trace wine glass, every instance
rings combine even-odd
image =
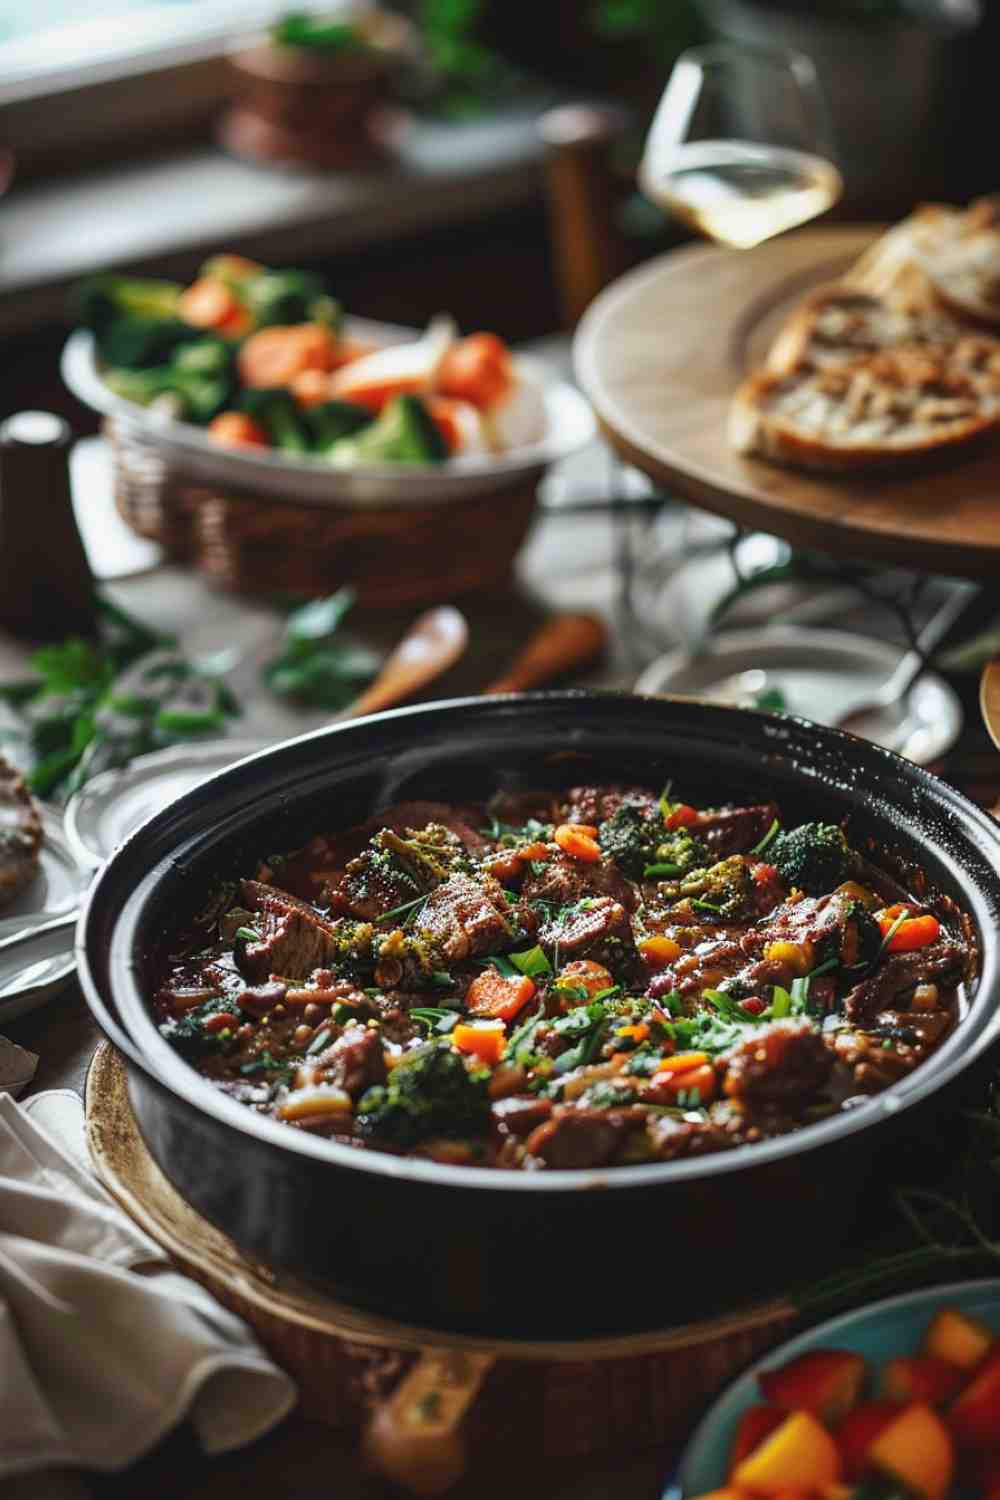
[[[688,50],[677,59],[646,139],[638,175],[641,188],[650,199],[712,239],[735,248],[749,248],[826,211],[841,195],[844,183],[834,162],[824,102],[812,60],[798,52],[720,43]]]

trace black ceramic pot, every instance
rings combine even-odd
[[[855,738],[794,719],[692,703],[607,694],[556,693],[453,701],[378,715],[280,745],[224,771],[151,819],[116,852],[92,886],[78,932],[79,968],[87,999],[99,1025],[128,1058],[132,1102],[144,1139],[167,1176],[196,1208],[265,1262],[334,1284],[338,1297],[422,1324],[501,1335],[574,1336],[676,1322],[763,1288],[778,1292],[857,1233],[865,1187],[898,1177],[899,1157],[923,1122],[937,1129],[946,1095],[981,1060],[1000,1030],[1000,831],[988,816],[926,771]],[[699,1160],[601,1170],[526,1173],[446,1166],[340,1146],[257,1116],[201,1079],[158,1035],[148,1010],[149,976],[176,927],[199,908],[217,878],[246,872],[260,855],[300,845],[311,834],[348,826],[401,798],[478,799],[503,786],[567,785],[594,777],[660,786],[669,776],[691,801],[720,802],[765,794],[776,797],[787,816],[845,819],[854,842],[877,841],[879,862],[910,886],[913,864],[969,914],[982,946],[980,972],[965,1019],[927,1064],[871,1102],[783,1138]]]

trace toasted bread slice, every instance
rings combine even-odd
[[[992,327],[1000,327],[1000,194],[975,200],[965,211],[936,207],[936,212],[914,217],[909,233],[912,261],[927,278],[941,304],[963,318]]]
[[[28,790],[22,777],[4,758],[0,756],[0,906],[8,904],[38,873],[43,831],[37,803]]]
[[[947,345],[908,345],[820,368],[805,363],[790,371],[762,371],[749,377],[738,390],[731,411],[730,440],[737,450],[806,469],[830,472],[887,471],[954,454],[1000,426],[1000,341],[968,334]]]
[[[787,373],[801,366],[823,369],[866,355],[907,345],[941,345],[957,338],[961,330],[953,318],[941,311],[907,311],[878,297],[837,282],[814,290],[793,312],[771,347],[764,368],[770,372]]]

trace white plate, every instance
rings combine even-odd
[[[0,910],[0,939],[74,910],[91,876],[92,869],[77,862],[65,837],[59,815],[43,805],[40,810],[44,833],[38,876],[9,905]],[[58,933],[46,939],[43,947],[26,968],[23,957],[0,957],[0,1023],[14,1019],[42,1004],[64,986],[74,973],[75,965],[70,934]]]
[[[546,412],[546,435],[541,441],[498,455],[458,457],[436,467],[383,466],[341,470],[319,460],[263,451],[225,449],[211,440],[200,426],[159,417],[145,408],[114,395],[101,378],[93,335],[84,329],[71,334],[62,354],[61,371],[65,384],[86,405],[115,418],[191,477],[261,493],[276,501],[379,508],[454,503],[510,486],[515,480],[540,472],[591,441],[597,429],[589,402],[570,384],[552,379],[543,366],[517,355],[517,362],[542,385]],[[357,319],[344,321],[347,335],[369,343],[388,344],[418,338],[418,331]]]
[[[64,809],[63,825],[68,844],[81,865],[95,871],[130,833],[155,813],[220,770],[264,748],[264,741],[236,739],[173,747],[136,758],[126,767],[97,774],[72,796]]]
[[[898,647],[850,632],[772,626],[763,631],[745,630],[718,633],[697,655],[681,649],[660,657],[648,666],[635,684],[637,693],[687,696],[720,702],[752,704],[755,687],[751,677],[739,682],[742,675],[759,671],[766,674],[766,684],[780,688],[788,712],[829,725],[850,708],[872,698],[896,668],[903,652]],[[922,766],[934,762],[956,741],[964,720],[960,703],[952,688],[935,673],[925,673],[913,688],[898,720],[912,719],[912,729],[901,752]]]

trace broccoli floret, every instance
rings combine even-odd
[[[647,865],[655,862],[657,846],[663,835],[663,822],[657,811],[652,814],[634,803],[624,802],[599,826],[598,841],[602,852],[615,861],[623,872],[635,879],[641,879]]]
[[[250,415],[266,432],[273,447],[285,452],[302,455],[310,452],[309,436],[300,410],[289,392],[282,388],[251,388],[240,392],[239,408]]]
[[[682,828],[674,831],[658,843],[654,853],[654,863],[674,866],[673,870],[661,872],[665,875],[681,876],[707,867],[711,857],[706,845],[688,830]]]
[[[392,1071],[386,1084],[369,1088],[360,1098],[356,1123],[361,1135],[383,1144],[405,1149],[432,1136],[464,1136],[483,1133],[490,1115],[485,1075],[470,1074],[460,1056],[446,1040],[427,1043],[406,1054]]]
[[[308,322],[325,324],[335,330],[339,328],[342,317],[340,305],[329,294],[322,278],[314,273],[299,270],[265,271],[241,282],[239,290],[253,317],[256,326],[290,325]]]
[[[755,889],[748,858],[741,855],[734,855],[703,870],[698,870],[681,880],[676,890],[681,901],[689,901],[695,910],[727,920],[745,921],[755,914],[754,894]]]
[[[200,338],[201,332],[178,318],[177,309],[181,288],[177,283],[155,280],[140,280],[111,276],[88,279],[76,292],[76,311],[80,322],[94,333],[101,358],[109,365],[131,369],[155,365],[170,357],[178,345]]]
[[[189,347],[196,354],[192,365],[182,364],[182,354],[188,351],[178,351],[172,363],[143,369],[111,369],[105,373],[105,382],[114,393],[125,399],[147,406],[166,397],[171,403],[171,412],[179,419],[189,419],[201,424],[207,423],[228,402],[232,388],[231,376],[228,370],[199,368],[199,361],[209,363],[210,356],[195,343]],[[217,363],[213,352],[210,362]]]
[[[850,847],[841,829],[834,825],[816,822],[803,824],[796,828],[778,835],[769,851],[769,861],[775,865],[782,880],[788,887],[795,887],[810,895],[822,895],[850,878],[857,865],[857,856]]]
[[[325,453],[342,439],[354,436],[363,429],[372,425],[375,419],[371,411],[355,403],[333,400],[307,409],[303,415],[317,452]]]
[[[444,461],[448,456],[448,448],[422,400],[415,395],[400,395],[389,402],[377,420],[354,437],[342,439],[331,446],[326,456],[338,467],[368,466],[384,464],[433,465]]]
[[[407,828],[405,839],[388,828],[383,830],[376,836],[379,846],[395,855],[406,870],[422,883],[424,889],[429,889],[457,873],[472,873],[473,866],[464,845],[457,835],[442,825],[431,823],[419,830]]]
[[[214,998],[175,1017],[169,1017],[157,1027],[161,1036],[166,1040],[185,1058],[192,1060],[214,1053],[229,1050],[233,1044],[233,1037],[223,1032],[205,1030],[204,1023],[208,1017],[217,1013],[224,1008],[224,1002],[221,998]]]

